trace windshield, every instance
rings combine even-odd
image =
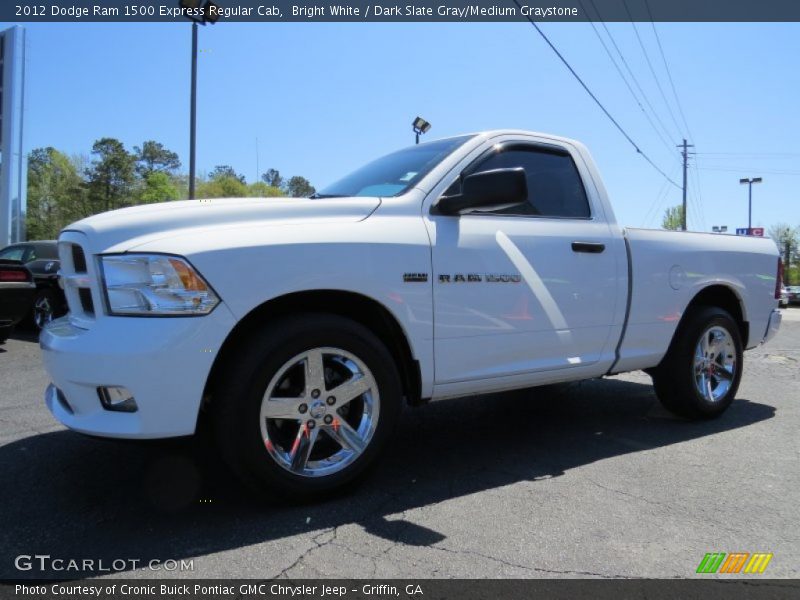
[[[459,136],[413,146],[390,154],[371,162],[313,195],[312,198],[323,198],[353,196],[373,196],[390,197],[402,194],[412,187],[446,157],[456,149],[474,136]]]

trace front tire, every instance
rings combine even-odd
[[[721,415],[733,401],[740,383],[743,363],[743,348],[739,327],[727,311],[714,307],[697,307],[689,313],[677,332],[664,360],[652,373],[656,395],[666,408],[677,415],[692,419],[708,419]]]
[[[235,362],[230,360],[216,387],[214,420],[217,443],[226,462],[250,487],[286,498],[303,499],[325,495],[354,482],[376,461],[396,426],[402,406],[401,384],[391,353],[373,333],[358,323],[335,315],[311,314],[285,318],[252,335],[239,347]]]

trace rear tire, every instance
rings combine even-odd
[[[663,361],[652,373],[656,395],[666,408],[677,415],[691,419],[709,419],[721,415],[733,401],[740,383],[743,364],[743,348],[739,328],[729,313],[717,307],[695,307],[686,317],[680,326]]]
[[[35,296],[32,309],[30,316],[30,321],[37,332],[42,330],[46,325],[63,312],[61,308],[61,303],[56,292],[51,289],[40,289]]]
[[[372,332],[354,321],[333,315],[309,314],[288,317],[250,335],[237,350],[235,360],[229,360],[216,386],[213,407],[215,436],[224,460],[247,485],[259,492],[267,491],[280,498],[305,499],[326,495],[356,481],[373,465],[395,429],[402,407],[401,383],[392,355]]]

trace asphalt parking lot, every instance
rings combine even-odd
[[[661,409],[643,372],[577,384],[544,393],[533,390],[445,402],[407,411],[391,451],[373,475],[348,495],[318,504],[289,507],[264,505],[251,497],[218,467],[214,456],[190,441],[137,443],[95,440],[67,431],[53,420],[41,400],[47,382],[34,337],[18,336],[0,347],[0,464],[4,490],[0,524],[0,578],[42,576],[41,572],[20,572],[14,568],[15,556],[41,554],[68,559],[191,560],[193,571],[128,570],[112,577],[380,577],[692,577],[705,552],[773,552],[765,577],[799,577],[800,566],[800,308],[790,308],[777,339],[746,354],[745,373],[736,403],[718,420],[696,423],[677,420]],[[50,572],[49,577],[70,578],[78,574]]]

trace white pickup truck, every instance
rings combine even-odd
[[[503,130],[449,138],[413,146],[375,160],[308,199],[222,199],[173,202],[128,208],[91,217],[67,227],[58,238],[63,280],[70,312],[45,328],[40,342],[51,383],[45,401],[56,418],[69,428],[94,435],[124,438],[154,438],[189,435],[207,424],[226,459],[244,481],[289,496],[315,495],[341,486],[360,476],[385,446],[405,404],[593,378],[642,368],[652,376],[657,396],[669,410],[691,419],[719,416],[733,401],[743,370],[743,351],[767,341],[779,328],[780,257],[772,240],[711,234],[622,229],[617,223],[598,172],[585,146],[572,140],[530,132]]]

